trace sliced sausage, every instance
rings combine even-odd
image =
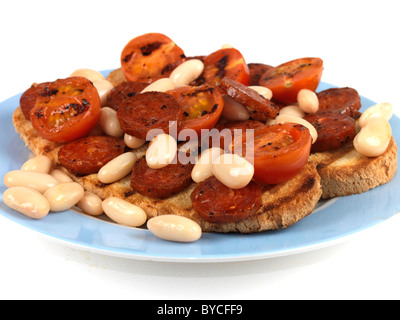
[[[174,97],[164,92],[146,92],[144,93],[138,94],[123,100],[117,112],[117,116],[120,122],[121,128],[124,132],[132,136],[145,140],[148,132],[153,129],[160,129],[168,135],[171,121],[179,127],[183,114],[180,106]]]
[[[319,152],[337,149],[347,142],[353,140],[356,134],[355,127],[355,120],[346,114],[342,114],[331,112],[318,112],[317,114],[307,115],[304,119],[311,123],[317,131],[318,135],[317,141],[312,146],[311,152]]]
[[[361,107],[361,102],[360,97],[358,93],[355,89],[347,87],[341,88],[332,88],[316,93],[319,101],[319,111],[331,111],[348,114],[348,115],[353,117],[357,117],[358,111]]]
[[[134,82],[126,81],[128,82],[123,82],[118,85],[111,90],[107,97],[107,106],[114,109],[114,110],[118,110],[121,103],[121,102],[127,98],[139,93],[145,88],[148,86],[148,83],[138,81]]]
[[[103,166],[111,160],[123,153],[125,148],[124,140],[109,136],[88,136],[68,143],[61,148],[58,153],[58,162],[72,173],[82,175],[97,173],[100,169]]]
[[[20,102],[20,106],[23,113],[26,119],[29,120],[30,118],[30,113],[31,109],[35,106],[37,97],[43,92],[46,93],[46,87],[48,91],[48,87],[50,83],[50,82],[46,82],[42,83],[38,83],[40,84],[35,83],[21,95]]]
[[[191,183],[191,172],[194,165],[191,163],[183,164],[180,162],[178,157],[170,164],[162,168],[156,169],[152,169],[147,164],[144,156],[135,163],[131,176],[131,187],[142,195],[154,198],[167,198],[185,189]]]
[[[238,222],[255,214],[262,204],[262,191],[260,186],[252,180],[246,187],[239,189],[232,189],[226,186],[213,176],[201,182],[196,186],[191,195],[191,200],[195,211],[205,220],[209,222],[222,223]]]
[[[250,77],[250,86],[258,86],[259,84],[259,80],[264,73],[268,70],[274,67],[272,67],[272,66],[260,63],[249,63],[248,65]]]
[[[232,98],[253,110],[258,112],[263,113],[270,118],[274,118],[278,115],[279,110],[270,100],[266,99],[255,91],[240,83],[230,78],[225,77],[220,81],[220,86],[223,91]]]

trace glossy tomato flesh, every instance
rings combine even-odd
[[[273,92],[273,99],[284,104],[288,104],[297,102],[297,94],[302,89],[308,89],[314,91],[316,90],[321,80],[323,69],[323,61],[319,58],[302,58],[290,61],[273,68],[268,69],[259,80],[259,84],[268,88]]]
[[[165,35],[158,33],[149,33],[137,37],[131,40],[124,48],[121,53],[121,65],[125,78],[129,81],[139,81],[149,83],[151,83],[161,78],[168,77],[174,68],[182,62],[183,62],[185,58],[184,51]]]
[[[200,79],[211,85],[218,86],[223,77],[227,77],[235,80],[247,86],[250,84],[250,80],[249,69],[242,54],[237,49],[233,48],[228,48],[224,49],[221,49],[214,52],[204,58],[204,69]]]
[[[261,127],[254,130],[254,140],[246,136],[242,136],[242,151],[245,158],[254,164],[255,173],[253,178],[257,181],[268,184],[277,184],[285,182],[297,175],[307,163],[311,147],[311,136],[308,129],[302,125],[290,123],[279,124]]]
[[[68,142],[87,135],[94,127],[99,119],[101,104],[99,95],[97,90],[88,79],[81,77],[71,77],[69,78],[56,80],[44,88],[37,98],[36,102],[30,113],[30,117],[33,126],[42,137],[48,140],[56,142]]]
[[[204,85],[195,87],[185,86],[166,92],[174,97],[182,108],[183,116],[182,122],[179,128],[180,131],[184,129],[191,129],[195,131],[199,137],[201,133],[201,129],[212,129],[218,121],[221,115],[224,106],[222,95],[218,89],[208,85]]]

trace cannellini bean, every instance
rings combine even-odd
[[[101,104],[101,106],[105,106],[107,103],[107,97],[109,93],[113,88],[113,87],[112,83],[105,79],[102,80],[93,82],[93,84],[96,88],[98,92],[100,98]]]
[[[131,152],[126,152],[113,159],[106,164],[99,170],[98,174],[98,178],[100,182],[105,183],[111,183],[119,180],[123,178],[131,172],[134,165],[137,159],[136,155]]]
[[[52,160],[48,157],[43,155],[39,155],[28,160],[22,165],[21,170],[32,171],[44,173],[49,173],[51,169],[52,165]]]
[[[272,98],[273,94],[271,90],[269,88],[261,86],[250,86],[248,87],[254,90],[265,98],[269,100]]]
[[[44,194],[50,204],[50,211],[55,212],[63,211],[69,209],[75,205],[80,201],[84,194],[84,190],[82,186],[78,183],[74,182],[65,182],[57,185],[53,187],[48,189]]]
[[[194,221],[188,218],[176,215],[161,215],[152,218],[148,220],[147,224],[147,228],[156,236],[162,239],[171,241],[182,242],[193,242],[197,240],[201,237],[202,233],[201,227]]]
[[[103,75],[99,72],[95,70],[84,68],[80,69],[75,70],[70,76],[72,77],[75,76],[85,77],[92,82],[100,81],[105,79]]]
[[[94,216],[98,216],[102,214],[103,212],[102,203],[102,199],[95,194],[91,192],[85,191],[83,196],[79,201],[77,205],[84,213]]]
[[[298,106],[294,105],[290,105],[285,107],[284,107],[279,111],[279,115],[289,114],[297,117],[302,118],[305,116],[305,112]]]
[[[223,95],[224,105],[224,107],[222,111],[221,116],[227,120],[232,121],[237,121],[248,120],[250,117],[250,113],[246,107],[246,106],[227,95]]]
[[[387,119],[376,117],[372,117],[356,136],[353,141],[354,146],[357,151],[361,154],[367,157],[375,157],[379,156],[384,153],[387,149],[390,142],[391,137],[392,133],[391,128],[389,123]]]
[[[234,47],[230,44],[226,43],[227,44],[223,44],[221,47],[221,49],[225,49],[232,48]]]
[[[297,97],[297,101],[299,106],[304,112],[312,114],[317,112],[319,107],[319,101],[317,96],[315,92],[311,90],[307,89],[301,89],[298,93]]]
[[[117,112],[113,109],[109,107],[102,107],[100,112],[100,116],[99,123],[101,130],[107,135],[115,137],[122,137],[124,133],[121,128],[120,123],[117,117]]]
[[[105,199],[102,203],[102,207],[105,213],[109,218],[118,223],[124,225],[133,227],[137,227],[142,225],[147,221],[147,216],[143,209],[125,200],[114,197]]]
[[[360,128],[364,127],[367,123],[369,119],[376,117],[381,117],[389,121],[391,118],[393,114],[393,109],[391,104],[389,103],[380,103],[370,107],[362,113],[361,117],[359,119],[359,124]]]
[[[64,172],[58,169],[55,169],[50,172],[50,175],[54,177],[59,183],[64,182],[71,182],[73,181],[70,176],[69,176]]]
[[[127,146],[132,149],[136,149],[142,146],[146,143],[146,140],[137,138],[137,137],[129,135],[125,133],[124,136],[124,141],[126,145]]]
[[[175,86],[180,86],[187,85],[191,82],[199,77],[203,71],[204,65],[202,61],[197,59],[191,59],[184,62],[175,68],[172,72],[169,78],[175,82]]]
[[[304,119],[290,114],[284,114],[276,117],[275,122],[276,124],[288,122],[301,124],[309,129],[312,139],[312,144],[314,144],[318,138],[318,134],[316,130],[313,125]]]
[[[3,196],[3,202],[9,207],[31,218],[36,219],[40,219],[44,217],[49,213],[50,207],[48,200],[40,193],[32,189],[24,187],[13,187],[4,191]]]
[[[167,134],[159,134],[152,139],[146,152],[146,159],[147,165],[151,168],[156,169],[164,167],[171,163],[175,157],[177,152],[177,143],[175,139],[171,136]]]
[[[58,184],[58,181],[54,177],[49,174],[38,172],[32,171],[18,170],[14,170],[5,174],[4,179],[3,178],[4,183],[8,188],[13,187],[26,187],[31,188],[41,193],[43,193],[48,189]]]
[[[253,177],[254,173],[254,168],[252,164],[245,159],[236,154],[222,154],[213,162],[212,166],[212,170],[215,177],[221,182],[228,187],[234,189],[239,189],[244,187],[250,182]]]
[[[198,183],[204,180],[213,175],[212,167],[212,163],[216,160],[216,158],[223,154],[224,152],[225,151],[220,148],[215,147],[204,150],[203,152],[202,152],[198,161],[194,166],[191,173],[192,180]]]
[[[175,88],[175,81],[169,78],[161,78],[152,83],[142,90],[141,93],[152,91],[167,92],[165,91],[171,90]]]

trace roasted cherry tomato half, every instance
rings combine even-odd
[[[160,78],[168,77],[174,68],[182,62],[183,62],[185,58],[184,51],[165,35],[157,33],[149,33],[137,37],[131,40],[123,49],[121,55],[121,66],[126,79],[129,81],[139,81],[149,83],[153,82]]]
[[[203,61],[204,63],[204,71],[196,81],[196,84],[200,84],[207,83],[214,86],[218,86],[221,79],[225,77],[225,76],[235,80],[247,86],[250,82],[249,68],[244,59],[243,55],[236,48],[227,48],[218,50],[205,57]]]
[[[254,139],[250,136],[244,134],[242,137],[242,153],[245,158],[254,164],[255,171],[254,176],[254,180],[268,184],[278,184],[288,181],[300,172],[307,162],[310,153],[311,145],[311,136],[308,129],[302,125],[291,123],[279,124],[261,127],[254,130]]]
[[[98,91],[88,79],[81,77],[69,77],[69,78],[57,80],[51,83],[43,89],[37,98],[35,105],[30,112],[30,118],[33,126],[42,137],[48,140],[56,142],[68,142],[87,135],[97,123],[99,118],[101,105]]]
[[[20,106],[22,111],[24,115],[27,120],[30,120],[30,112],[34,106],[35,106],[37,97],[41,94],[44,89],[51,83],[49,82],[46,82],[42,83],[38,83],[40,84],[35,83],[28,89],[23,93],[20,99]]]
[[[290,61],[273,68],[268,69],[259,80],[259,84],[272,90],[273,94],[273,99],[279,102],[287,104],[294,103],[297,101],[297,93],[303,88],[315,91],[319,84],[322,76],[323,68],[323,61],[319,58],[302,58]]]
[[[183,117],[179,130],[188,129],[195,130],[199,138],[202,129],[212,129],[218,121],[221,115],[223,108],[223,100],[222,95],[217,88],[207,85],[193,87],[187,86],[168,91],[167,93],[175,97],[182,109]]]

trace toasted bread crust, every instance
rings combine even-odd
[[[320,184],[320,178],[314,164],[310,162],[304,168],[295,178],[285,183],[274,186],[265,187],[263,191],[262,206],[255,215],[236,223],[210,223],[201,218],[194,210],[191,203],[190,195],[195,186],[194,182],[183,191],[167,199],[156,199],[143,196],[133,190],[130,186],[129,176],[117,182],[110,184],[104,184],[99,181],[96,174],[79,177],[68,172],[65,168],[60,167],[71,176],[73,180],[81,183],[86,190],[94,193],[103,199],[113,196],[122,198],[135,204],[144,209],[149,218],[163,214],[175,214],[187,217],[197,222],[204,232],[231,232],[250,233],[276,229],[285,228],[297,222],[311,213],[319,201],[322,192]],[[31,151],[36,155],[43,154],[52,159],[56,166],[58,151],[62,145],[42,139],[23,115],[21,109],[17,108],[13,115],[13,123],[16,130]],[[138,157],[144,156],[146,145],[134,151]]]
[[[366,157],[357,152],[354,148],[352,142],[348,143],[340,149],[326,152],[315,153],[310,156],[310,162],[315,164],[321,178],[322,194],[321,198],[324,199],[362,193],[388,182],[393,178],[397,170],[397,145],[392,137],[386,152],[379,157],[371,158]]]

